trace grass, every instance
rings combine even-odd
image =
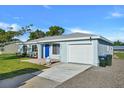
[[[124,59],[124,53],[115,53],[116,56],[120,59]]]
[[[20,62],[20,60],[25,59],[29,59],[27,58],[19,58],[15,56],[17,55],[11,54],[4,54],[0,55],[0,80],[13,77],[24,74],[38,71],[42,70],[46,68],[47,68],[47,67],[40,65],[35,64],[26,62]]]

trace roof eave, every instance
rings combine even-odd
[[[89,37],[80,37],[76,38],[78,37],[74,38],[71,38],[61,39],[47,40],[40,41],[32,42],[26,42],[23,44],[34,44],[41,43],[54,42],[59,42],[66,41],[79,40],[88,40],[92,39],[90,40],[97,39],[101,39],[112,44],[113,44],[113,42],[101,36],[89,36],[91,37],[87,36]]]
[[[114,43],[110,40],[101,36],[98,37],[103,40],[112,44]]]

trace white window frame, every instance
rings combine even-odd
[[[60,49],[60,44],[53,44],[52,47],[52,55],[59,55],[60,53]],[[56,50],[56,53],[54,53],[53,48],[54,50],[54,45],[59,45],[57,47],[59,46],[59,48],[56,48],[57,49],[59,49],[59,50]],[[57,54],[57,51],[59,52]]]

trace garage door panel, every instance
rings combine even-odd
[[[92,56],[93,58],[92,51],[92,45],[69,45],[69,62],[80,63],[88,64],[92,64]]]

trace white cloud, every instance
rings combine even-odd
[[[106,15],[105,19],[117,18],[121,18],[124,17],[124,13],[117,12],[114,12],[110,13],[107,17]]]
[[[48,28],[44,28],[42,29],[41,27],[41,30],[45,32],[49,31],[49,29]]]
[[[7,31],[8,30],[10,30],[8,29],[12,27],[13,29],[11,30],[16,31],[20,29],[20,26],[16,24],[11,24],[0,22],[0,28],[1,28]]]
[[[89,33],[90,34],[94,32],[87,30],[86,30],[79,28],[68,28],[69,31],[71,31],[71,33],[77,33],[75,32],[84,33]]]
[[[51,7],[47,5],[42,5],[43,7],[47,9],[51,9]]]
[[[20,26],[16,24],[11,24],[10,27],[14,28],[11,30],[16,31],[20,29]]]
[[[113,7],[113,10],[109,12],[107,16],[104,18],[106,19],[119,18],[120,18],[124,17],[124,8],[119,6],[120,7]]]
[[[124,15],[124,14],[118,12],[115,12],[111,13],[111,16],[114,17],[123,17]]]
[[[7,30],[9,26],[9,24],[4,23],[0,22],[0,28],[3,28],[1,29]]]

